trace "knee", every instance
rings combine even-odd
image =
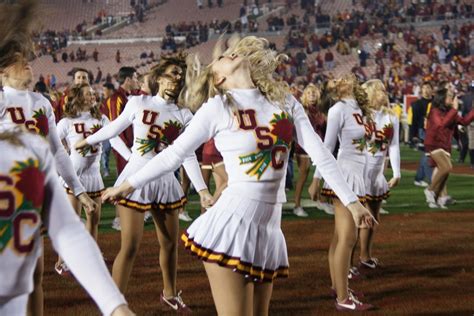
[[[123,246],[121,250],[124,255],[127,259],[131,259],[135,258],[138,253],[139,249],[139,242],[131,242]]]
[[[177,246],[178,242],[177,240],[166,239],[166,241],[160,243],[161,250],[166,252],[167,253],[175,252],[177,250]]]
[[[346,232],[342,234],[338,234],[338,244],[351,249],[353,248],[357,241],[357,235],[354,231],[353,233]]]

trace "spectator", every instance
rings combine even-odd
[[[94,48],[93,54],[93,58],[95,62],[98,62],[98,59],[99,53],[97,49],[98,48]]]
[[[332,70],[334,67],[334,56],[331,50],[329,49],[328,49],[324,57],[324,61],[327,66],[328,71],[329,70]]]
[[[121,63],[121,56],[119,48],[116,52],[115,59],[117,63]]]

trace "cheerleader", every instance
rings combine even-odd
[[[302,104],[305,109],[305,111],[309,118],[313,128],[321,139],[324,139],[324,135],[326,127],[326,116],[322,113],[318,107],[320,100],[320,91],[318,87],[313,84],[309,84],[304,90],[301,98]],[[295,190],[295,207],[293,211],[294,214],[300,217],[307,217],[308,215],[306,211],[301,206],[301,197],[304,185],[308,175],[310,167],[310,158],[302,148],[296,143],[295,150],[295,154],[299,171],[299,176],[296,183]]]
[[[388,106],[388,97],[383,82],[375,78],[364,83],[361,87],[366,91],[368,98],[368,105],[371,110],[373,119],[371,140],[368,143],[368,152],[366,178],[366,195],[368,207],[378,222],[382,201],[387,199],[389,195],[389,190],[399,184],[401,176],[400,169],[399,124],[397,116],[391,112]],[[360,260],[359,269],[369,271],[375,269],[378,264],[377,258],[372,257],[372,249],[374,233],[373,227],[359,230],[360,238]],[[388,154],[393,172],[391,180],[387,183],[384,174],[385,158]]]
[[[5,131],[0,126],[0,149],[2,153],[0,164],[3,227],[9,229],[3,229],[0,255],[0,315],[26,315],[28,295],[33,289],[33,275],[36,263],[42,251],[40,230],[43,225],[47,229],[54,248],[68,263],[77,279],[96,302],[103,315],[132,315],[123,296],[116,287],[103,261],[97,245],[89,235],[69,204],[57,178],[53,158],[46,142],[40,137],[16,128]]]
[[[181,164],[183,157],[195,151],[202,143],[214,137],[216,147],[222,155],[226,171],[229,177],[228,184],[218,201],[194,222],[182,237],[186,248],[203,261],[210,283],[214,301],[219,315],[267,315],[275,277],[288,277],[288,259],[286,245],[280,226],[283,204],[285,200],[284,180],[294,128],[296,130],[298,142],[320,168],[327,181],[333,186],[343,202],[353,212],[357,225],[372,224],[371,213],[359,203],[357,198],[344,181],[333,156],[325,149],[319,137],[314,131],[303,107],[290,94],[286,83],[272,79],[272,74],[285,57],[271,50],[266,39],[250,36],[239,40],[234,40],[225,53],[220,45],[216,46],[212,63],[204,68],[197,59],[188,68],[186,91],[182,94],[188,105],[199,109],[187,129],[172,145],[155,157],[118,187],[105,190],[103,199],[120,199],[158,177],[164,176]],[[205,200],[209,205],[213,201]]]
[[[64,118],[59,121],[57,128],[59,137],[70,151],[70,157],[74,168],[81,182],[90,198],[94,200],[97,206],[93,212],[86,212],[86,227],[89,232],[96,241],[98,236],[98,228],[101,215],[101,203],[100,196],[104,188],[103,180],[100,174],[100,160],[102,149],[101,144],[88,148],[82,152],[78,152],[73,149],[73,145],[87,136],[96,132],[101,128],[109,123],[108,119],[103,115],[100,112],[95,99],[94,92],[88,84],[80,84],[71,87],[68,92],[67,101],[64,111]],[[110,142],[112,142],[112,147],[123,157],[128,160],[131,154],[128,148],[118,136]],[[72,193],[69,187],[64,183],[70,201],[79,217],[82,211],[82,204]],[[61,275],[69,272],[68,268],[59,257],[55,267],[56,272]]]
[[[159,87],[157,96],[139,96],[130,98],[123,112],[116,119],[96,133],[77,143],[76,149],[81,150],[117,136],[129,126],[133,126],[134,137],[131,157],[115,183],[117,187],[135,173],[158,153],[171,144],[191,121],[192,115],[188,109],[180,108],[175,103],[184,83],[184,73],[186,66],[184,54],[162,57],[159,64],[153,68],[150,80],[158,83]],[[161,303],[180,312],[186,312],[191,310],[182,301],[180,294],[176,289],[177,257],[177,247],[179,228],[178,214],[186,201],[181,187],[173,172],[178,166],[165,175],[119,200],[116,206],[121,218],[121,247],[113,266],[113,277],[121,290],[126,291],[134,260],[137,254],[143,233],[144,211],[150,211],[153,217],[160,246],[160,266],[162,270],[164,289],[161,295]],[[201,195],[208,193],[202,177],[196,156],[193,154],[188,156],[183,165],[196,189]]]
[[[55,160],[56,169],[84,206],[87,211],[92,211],[95,207],[95,203],[85,192],[72,166],[71,162],[58,137],[52,106],[48,100],[40,94],[28,91],[33,79],[32,69],[28,61],[32,53],[31,33],[37,16],[35,10],[37,3],[32,0],[25,0],[16,5],[1,4],[0,9],[0,51],[0,72],[2,76],[3,90],[3,96],[0,100],[0,125],[10,128],[16,125],[24,126],[29,130],[46,138],[49,144]],[[30,297],[29,310],[33,315],[43,315],[43,292],[42,287],[43,259],[41,256],[34,274],[34,290]]]
[[[227,185],[228,178],[225,169],[222,155],[220,153],[217,149],[213,138],[204,144],[202,152],[202,161],[201,168],[204,181],[209,188],[210,177],[212,173],[215,183],[215,190],[213,196],[214,200],[217,200]],[[206,209],[201,209],[202,213]]]
[[[366,190],[364,180],[364,175],[366,163],[366,131],[363,118],[369,114],[366,108],[367,96],[357,83],[354,75],[348,75],[335,81],[335,86],[337,103],[329,109],[324,144],[330,152],[334,151],[337,141],[339,141],[339,149],[337,157],[337,163],[342,172],[342,176],[357,196],[361,203],[365,202]],[[341,201],[335,194],[334,188],[325,177],[325,182],[320,194],[331,199],[334,205],[335,221],[335,229],[333,238],[330,246],[328,259],[333,293],[337,297],[335,304],[337,310],[344,311],[364,310],[373,309],[372,305],[360,302],[352,290],[348,289],[348,279],[352,250],[357,240],[358,229],[354,224],[352,215]],[[313,181],[309,189],[311,196],[315,199],[318,195],[323,168],[318,168],[315,173]]]

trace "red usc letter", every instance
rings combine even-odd
[[[272,160],[272,165],[275,170],[277,170],[283,168],[284,164],[284,159],[280,158],[287,152],[287,148],[284,146],[275,146],[272,150],[272,156],[271,154]]]
[[[12,120],[15,124],[21,124],[25,123],[25,116],[22,108],[21,107],[18,107],[14,108],[7,108],[7,110],[10,114],[10,116]]]
[[[83,123],[75,123],[74,126],[75,130],[77,134],[84,134],[84,137],[88,137],[85,134],[85,124]]]
[[[147,125],[151,125],[155,123],[157,116],[158,118],[159,113],[147,110],[145,110],[144,109],[143,114],[142,122]]]
[[[353,113],[353,115],[356,121],[359,125],[364,125],[363,118],[360,114],[356,113]]]
[[[255,128],[255,132],[257,139],[258,137],[258,141],[257,145],[260,150],[265,150],[270,148],[274,145],[273,138],[269,135],[271,130],[267,127],[260,127],[262,126]]]
[[[247,109],[249,110],[239,110],[238,112],[239,118],[238,116],[239,122],[239,127],[244,130],[252,130],[256,128],[257,124],[255,114],[255,110],[251,109]]]

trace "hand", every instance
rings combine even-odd
[[[103,203],[104,202],[109,201],[115,204],[120,198],[125,197],[133,192],[136,188],[132,187],[128,181],[124,181],[122,184],[117,187],[114,187],[108,188],[103,192],[101,198]]]
[[[310,197],[313,201],[318,201],[320,198],[320,179],[318,178],[313,178],[312,182],[309,187],[308,190]]]
[[[74,148],[79,151],[80,150],[86,148],[87,146],[91,146],[87,143],[86,139],[84,139],[78,142],[74,145]]]
[[[400,178],[397,178],[395,177],[391,179],[388,183],[389,188],[391,189],[395,187],[399,184],[400,180]]]
[[[456,110],[458,110],[459,106],[459,100],[457,96],[456,96],[453,98],[452,107],[453,108]]]
[[[356,227],[361,228],[371,228],[378,224],[377,220],[375,219],[369,210],[365,207],[358,201],[348,204],[347,208],[351,213],[355,223]]]
[[[209,193],[208,189],[205,189],[198,192],[200,196],[200,200],[201,206],[205,209],[210,208],[215,202],[214,197]]]
[[[111,316],[132,316],[137,315],[131,311],[128,306],[124,304],[119,306],[112,312]]]
[[[97,207],[97,203],[88,196],[87,193],[84,192],[77,196],[78,199],[82,204],[87,214],[91,214],[94,213]]]

